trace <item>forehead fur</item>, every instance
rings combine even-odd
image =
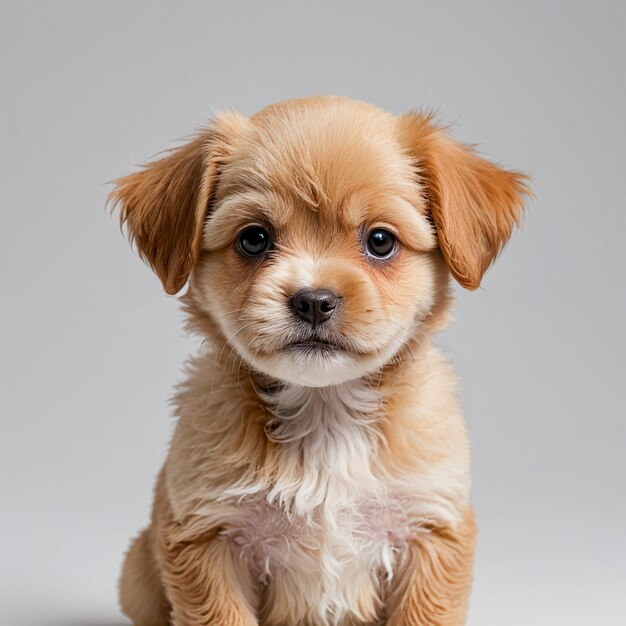
[[[414,166],[398,140],[395,118],[371,105],[337,97],[316,97],[291,100],[267,107],[251,118],[245,129],[234,142],[230,156],[224,167],[219,196],[264,192],[280,196],[285,205],[302,206],[323,216],[342,210],[344,220],[347,212],[362,213],[370,206],[378,206],[398,197],[421,207],[421,200]],[[357,222],[363,215],[352,215]]]

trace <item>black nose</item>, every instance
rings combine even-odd
[[[314,326],[331,318],[337,306],[338,300],[338,296],[328,289],[320,289],[304,288],[296,292],[291,299],[291,304],[295,312]]]

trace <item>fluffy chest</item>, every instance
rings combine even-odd
[[[425,532],[411,514],[410,503],[397,498],[388,498],[385,502],[365,499],[340,508],[331,519],[325,518],[322,510],[306,518],[290,516],[278,506],[262,502],[244,501],[230,518],[228,527],[222,531],[223,540],[228,540],[269,596],[272,615],[266,617],[266,623],[339,624],[347,614],[370,623],[377,615],[382,580],[392,578],[405,553],[408,542]]]
[[[221,448],[215,447],[215,454],[202,455],[200,464],[172,463],[169,488],[176,516],[192,515],[202,527],[221,529],[221,535],[261,585],[266,609],[265,624],[341,625],[345,618],[373,622],[380,604],[381,582],[397,573],[409,542],[423,539],[433,524],[454,524],[467,499],[466,466],[453,458],[434,463],[419,460],[403,473],[382,465],[380,450],[384,445],[378,420],[382,414],[380,394],[360,381],[321,389],[290,387],[263,399],[273,415],[267,424],[266,435],[272,443],[273,457],[264,461],[263,467],[241,464],[236,472],[224,463]],[[205,450],[196,441],[198,430],[182,426],[177,443],[178,450]],[[207,447],[222,440],[217,436],[207,439]]]
[[[318,390],[291,388],[267,400],[274,415],[266,434],[276,443],[278,461],[271,482],[240,484],[229,494],[238,498],[237,505],[230,509],[222,536],[230,542],[272,598],[269,623],[339,624],[346,614],[370,621],[377,615],[381,579],[392,577],[409,541],[421,531],[413,497],[393,491],[376,463],[378,442],[375,417],[379,404],[378,394],[362,387],[342,385]]]

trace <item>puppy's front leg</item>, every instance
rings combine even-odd
[[[457,528],[436,528],[410,546],[410,554],[400,574],[399,583],[391,592],[386,605],[389,626],[462,626],[465,622],[471,578],[476,532],[476,528],[472,510],[468,508],[463,521]]]
[[[248,568],[233,552],[231,545],[214,534],[189,541],[178,541],[172,538],[176,533],[165,531],[162,535],[159,558],[166,594],[172,606],[171,619],[172,626],[258,626],[258,621],[255,616],[258,599]]]

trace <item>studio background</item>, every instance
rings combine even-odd
[[[626,143],[626,14],[624,2],[439,2],[1,2],[0,7],[1,180],[0,421],[0,624],[10,626],[123,626],[116,599],[117,576],[129,538],[147,523],[154,479],[163,460],[173,424],[167,403],[185,357],[198,343],[183,336],[178,306],[131,249],[104,205],[111,181],[188,134],[225,106],[251,114],[273,101],[315,93],[338,94],[365,100],[398,114],[419,106],[435,107],[459,140],[480,144],[480,152],[533,175],[535,196],[523,226],[475,294],[457,288],[456,322],[437,340],[454,362],[473,449],[473,500],[480,528],[469,626],[626,624],[626,396],[624,147]]]

